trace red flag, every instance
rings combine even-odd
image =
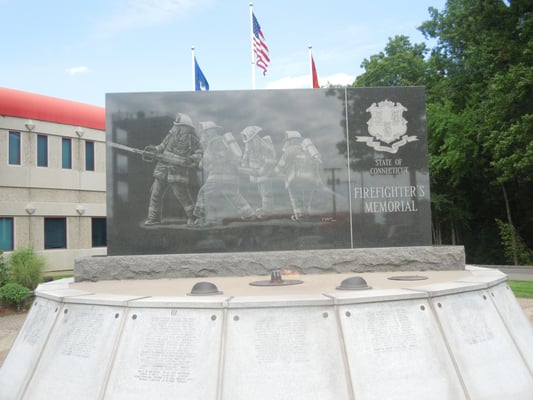
[[[314,61],[313,57],[311,55],[311,62],[312,76],[313,88],[320,88],[318,80],[318,77]]]

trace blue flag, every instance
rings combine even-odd
[[[209,84],[205,76],[199,66],[197,62],[196,57],[194,57],[195,69],[195,90],[198,91],[208,91],[209,89]]]

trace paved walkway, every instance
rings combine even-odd
[[[15,339],[27,316],[27,312],[23,312],[19,313],[6,315],[0,315],[0,366],[2,365]]]

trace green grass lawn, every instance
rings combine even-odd
[[[527,281],[509,280],[508,283],[510,287],[513,291],[516,297],[525,298],[533,298],[533,281]]]
[[[72,274],[68,275],[61,275],[53,276],[53,280],[59,280],[65,278],[69,278],[73,276]]]

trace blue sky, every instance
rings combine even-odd
[[[240,0],[0,0],[0,19],[2,23],[0,86],[97,105],[105,106],[105,93],[136,92],[188,91],[193,90],[191,46],[195,47],[196,58],[210,85],[211,90],[252,90],[250,26],[250,1]],[[311,88],[308,45],[311,45],[320,83],[349,84],[363,71],[360,67],[361,61],[383,50],[389,38],[399,34],[409,36],[413,44],[426,41],[416,28],[429,19],[428,6],[443,10],[445,0],[337,0],[321,1],[285,0],[255,0],[253,10],[261,26],[270,50],[270,63],[267,76],[255,67],[256,89],[297,88]]]

